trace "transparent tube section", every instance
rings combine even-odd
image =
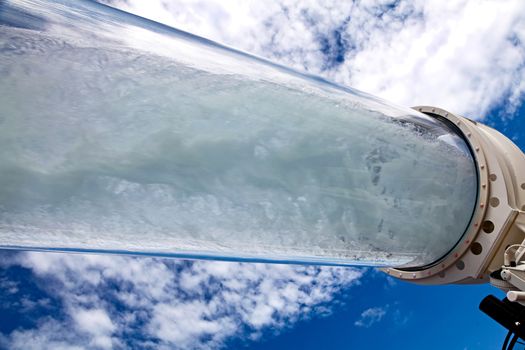
[[[309,263],[383,265],[412,267],[435,263],[457,244],[468,226],[477,200],[477,175],[473,158],[463,139],[447,124],[409,109],[401,108],[369,95],[312,76],[306,75],[215,43],[90,1],[1,1],[0,5],[0,247],[122,252],[168,256]]]

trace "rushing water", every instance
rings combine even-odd
[[[12,248],[33,248],[99,251],[125,251],[151,254],[234,259],[376,265],[416,266],[435,262],[457,243],[470,222],[477,195],[477,174],[469,149],[451,127],[414,111],[394,106],[372,96],[291,70],[168,27],[89,2],[77,1],[8,1],[0,4],[0,246]]]

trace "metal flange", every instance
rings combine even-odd
[[[381,270],[396,278],[423,284],[474,283],[484,282],[488,280],[485,270],[492,260],[503,239],[502,232],[508,231],[517,214],[515,209],[510,208],[504,178],[504,173],[493,150],[494,146],[486,133],[493,129],[483,126],[486,130],[482,130],[478,123],[436,107],[424,106],[412,107],[418,111],[435,118],[443,118],[454,124],[462,134],[463,138],[470,148],[478,174],[478,196],[475,210],[468,228],[461,239],[445,257],[433,264],[419,269],[387,268]],[[496,132],[496,137],[504,137]]]

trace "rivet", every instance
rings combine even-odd
[[[484,203],[481,203],[480,206],[482,209],[484,207]]]
[[[433,107],[432,112],[435,112],[435,108],[434,109]]]
[[[485,189],[486,188],[486,184],[482,184],[482,188]]]
[[[477,147],[475,148],[476,152],[479,152],[479,147]]]
[[[472,136],[471,133],[468,133],[467,136],[470,137]]]
[[[412,277],[415,278],[416,278],[416,274],[414,273]]]
[[[477,227],[480,225],[477,223],[475,223],[474,226]]]
[[[460,125],[461,123],[461,121],[459,121],[455,124]]]
[[[483,165],[481,165],[480,168],[483,169],[486,167]]]
[[[448,117],[449,114],[447,113],[445,113],[445,117]]]
[[[469,244],[470,242],[470,240],[468,240],[464,243]]]
[[[455,253],[454,256],[456,259],[458,257],[458,253]]]
[[[402,278],[402,273],[399,273],[399,278]]]
[[[423,110],[423,108],[419,108],[419,111],[422,112]]]

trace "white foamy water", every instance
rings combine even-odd
[[[476,201],[477,181],[474,163],[466,145],[448,126],[416,112],[394,106],[376,98],[280,67],[265,61],[93,3],[72,1],[60,5],[46,1],[7,2],[0,10],[0,247],[119,251],[201,257],[348,264],[416,266],[435,262],[454,246],[468,226]]]

